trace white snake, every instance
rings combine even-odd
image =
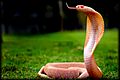
[[[61,79],[59,78],[72,79],[72,78],[79,79],[83,79],[89,77],[93,78],[94,79],[101,78],[102,76],[102,72],[98,66],[97,65],[95,61],[93,53],[102,36],[103,36],[104,30],[104,22],[102,17],[101,14],[96,11],[90,7],[82,5],[78,5],[75,7],[69,7],[68,5],[66,6],[70,9],[75,9],[84,13],[87,15],[87,25],[86,38],[84,48],[84,63],[78,62],[73,62],[57,63],[49,63],[42,67],[38,73],[39,76],[48,78],[50,79],[54,78]]]

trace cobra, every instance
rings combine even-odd
[[[56,63],[49,63],[42,67],[38,73],[39,76],[47,78],[52,78],[50,79],[54,78],[61,79],[59,78],[71,79],[75,78],[76,79],[83,79],[89,77],[94,78],[92,79],[97,79],[102,77],[102,72],[99,67],[98,67],[94,58],[94,54],[93,53],[97,45],[101,39],[103,35],[104,31],[104,21],[100,13],[99,13],[92,8],[84,5],[78,5],[75,7],[69,7],[67,3],[66,4],[69,9],[76,9],[76,10],[84,13],[85,15],[86,13],[87,19],[87,23],[86,27],[87,25],[86,32],[86,37],[84,47],[84,60],[83,64],[82,62],[72,62]]]

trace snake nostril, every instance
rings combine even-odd
[[[76,8],[79,8],[79,6],[76,6]]]

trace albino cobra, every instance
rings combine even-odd
[[[66,2],[67,7],[70,9],[75,9],[84,13],[87,15],[87,25],[86,38],[84,46],[84,63],[78,62],[73,62],[57,63],[49,63],[42,67],[38,73],[39,76],[51,79],[57,78],[58,79],[62,78],[67,79],[83,79],[89,77],[93,78],[94,79],[98,79],[102,77],[102,72],[98,66],[97,65],[95,61],[93,53],[102,36],[103,36],[104,30],[104,22],[102,17],[101,14],[96,11],[90,7],[82,5],[78,5],[75,7],[69,7]]]

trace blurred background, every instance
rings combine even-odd
[[[70,6],[75,6],[79,4],[83,4],[87,6],[89,6],[93,8],[100,13],[101,13],[104,19],[105,23],[105,29],[112,28],[118,28],[120,25],[118,22],[119,21],[118,12],[120,7],[119,5],[119,1],[117,0],[2,0],[1,3],[1,14],[2,22],[1,27],[2,33],[9,34],[17,33],[17,34],[21,33],[30,34],[35,34],[39,33],[41,34],[45,33],[61,31],[68,30],[78,30],[83,29],[85,28],[85,24],[86,16],[82,13],[79,12],[75,10],[70,10],[67,8],[65,3],[67,2],[69,5]]]

